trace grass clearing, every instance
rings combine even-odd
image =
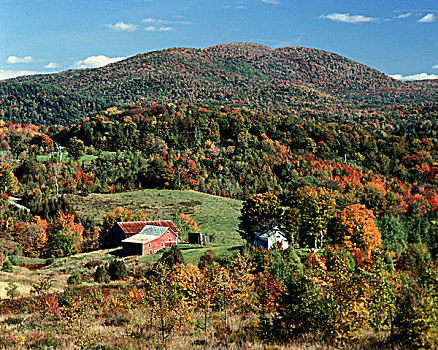
[[[148,219],[174,219],[180,213],[188,214],[197,222],[200,232],[208,236],[213,244],[241,244],[241,239],[237,231],[239,222],[238,218],[242,204],[239,200],[209,195],[193,191],[162,190],[150,189],[140,190],[110,194],[91,194],[87,196],[70,195],[66,197],[81,216],[92,218],[96,223],[100,223],[107,212],[118,207],[123,207],[135,212],[143,212]]]
[[[191,263],[197,265],[199,262],[201,256],[208,250],[212,250],[215,254],[216,258],[221,259],[232,256],[236,250],[238,250],[243,246],[239,244],[224,245],[214,244],[207,246],[203,246],[187,244],[182,244],[178,246],[181,250],[185,263]],[[140,257],[139,262],[142,263],[153,263],[159,260],[165,250],[161,250],[156,254],[145,256]]]

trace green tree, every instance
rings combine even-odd
[[[165,264],[171,269],[173,269],[176,264],[184,264],[184,259],[180,249],[176,244],[169,249],[165,251],[164,252],[160,260]]]
[[[241,237],[249,243],[252,244],[254,240],[254,230],[261,225],[273,219],[277,220],[281,219],[282,211],[279,200],[275,194],[267,192],[263,193],[257,194],[251,196],[244,201],[240,216],[239,231]]]
[[[123,279],[127,277],[127,270],[123,260],[113,259],[108,265],[107,270],[111,280],[118,280]]]
[[[336,195],[332,190],[324,187],[315,188],[306,186],[297,189],[289,206],[299,209],[295,212],[299,217],[300,224],[299,235],[300,239],[310,245],[310,241],[313,240],[315,248],[322,248],[324,239],[327,235],[328,227],[336,209]]]
[[[96,270],[95,274],[94,275],[94,281],[100,283],[106,283],[110,282],[110,277],[108,273],[107,267],[103,265],[99,265]]]
[[[86,147],[83,141],[75,137],[74,137],[72,138],[71,138],[66,146],[69,155],[72,159],[77,160],[85,154],[86,148]]]

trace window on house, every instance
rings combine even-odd
[[[149,243],[148,245],[149,249],[151,247],[151,243]]]
[[[154,255],[156,252],[156,250],[154,250]]]
[[[162,241],[160,245],[161,245],[162,248],[164,245],[164,243]]]

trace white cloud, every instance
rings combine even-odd
[[[388,75],[391,77],[398,80],[421,80],[438,79],[438,75],[432,74],[423,73],[419,73],[417,74],[406,76],[404,76],[400,74]]]
[[[143,23],[147,23],[148,24],[161,26],[166,25],[189,25],[193,24],[193,22],[187,21],[182,21],[180,20],[176,21],[163,19],[147,18],[142,20]]]
[[[351,15],[348,13],[333,13],[331,14],[325,15],[321,15],[319,18],[346,23],[352,23],[354,24],[368,22],[375,22],[379,20],[377,18],[362,16],[364,15]]]
[[[118,57],[110,58],[103,55],[99,55],[97,56],[91,56],[83,60],[77,61],[74,66],[77,68],[92,68],[101,67],[106,65],[112,63],[125,59],[125,57]]]
[[[21,76],[31,75],[40,74],[44,74],[44,72],[33,71],[19,70],[0,70],[0,80],[4,80],[13,78]]]
[[[438,64],[431,67],[434,69],[438,69]]]
[[[61,67],[61,65],[55,62],[49,62],[45,67],[45,68],[52,69],[56,69]]]
[[[420,23],[431,23],[436,21],[435,14],[431,13],[430,12],[416,22]]]
[[[411,16],[413,14],[410,12],[402,14],[401,14],[396,17],[396,18],[401,19],[407,18]]]
[[[246,9],[247,7],[242,5],[234,6],[228,5],[223,7],[226,9]]]
[[[117,32],[126,31],[131,32],[136,30],[137,29],[137,25],[126,23],[120,21],[115,24],[106,24],[105,27],[106,27],[113,31]]]
[[[161,26],[163,27],[149,26],[143,29],[146,31],[156,31],[161,32],[170,31],[174,31],[175,29],[174,27],[166,26],[168,27]]]
[[[34,60],[31,56],[21,57],[13,56],[9,56],[7,59],[7,63],[11,64],[24,63],[30,63],[34,62]]]
[[[263,3],[272,4],[279,4],[279,1],[277,0],[262,0]]]

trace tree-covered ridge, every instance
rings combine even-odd
[[[236,43],[221,45],[204,49],[176,48],[142,54],[96,69],[72,70],[57,74],[23,77],[0,83],[0,96],[2,113],[6,119],[16,122],[54,124],[70,124],[90,112],[137,102],[150,103],[157,101],[163,103],[176,102],[239,107],[246,106],[253,109],[296,114],[302,117],[313,117],[321,120],[332,119],[341,122],[345,120],[361,121],[374,113],[374,108],[390,105],[436,102],[437,91],[436,84],[402,83],[368,67],[335,54],[313,49],[288,47],[274,50],[257,44]]]
[[[425,93],[427,89],[423,86],[397,81],[376,70],[342,56],[322,50],[300,47],[285,47],[274,50],[262,50],[257,46],[250,44],[244,45],[237,43],[220,45],[207,49],[218,53],[222,53],[230,57],[236,57],[246,61],[271,78],[284,85],[293,84],[305,85],[344,99],[350,99],[365,105],[403,103],[417,100],[416,95]]]

